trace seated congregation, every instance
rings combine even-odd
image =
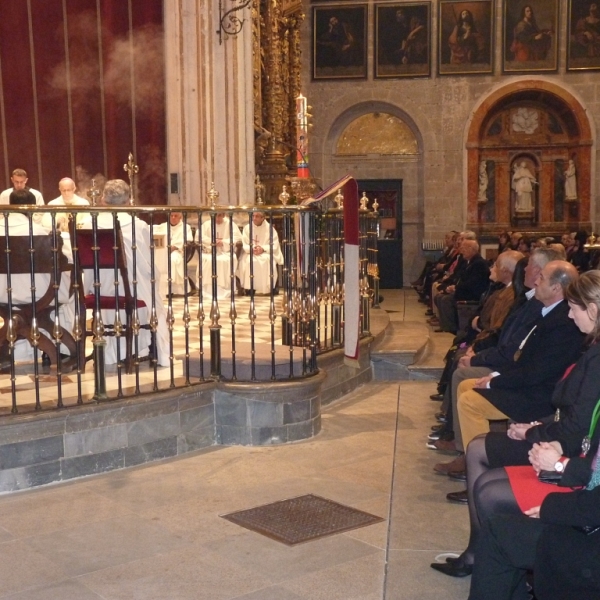
[[[448,234],[446,250],[440,261],[427,267],[415,287],[438,318],[432,325],[455,334],[438,387],[431,399],[442,403],[426,445],[435,451],[456,456],[451,461],[435,464],[435,473],[463,483],[466,489],[447,493],[447,500],[467,506],[470,529],[468,547],[458,556],[430,566],[446,576],[461,577],[472,575],[469,600],[600,599],[600,465],[598,420],[600,415],[600,271],[593,268],[587,247],[582,257],[587,234],[563,235],[563,243],[573,242],[569,248],[546,239],[528,247],[517,233],[500,240],[499,254],[488,273],[482,266],[474,233]],[[490,283],[463,327],[457,324],[461,300],[476,296],[487,273]]]

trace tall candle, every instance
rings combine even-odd
[[[298,178],[309,178],[308,155],[308,127],[307,100],[301,93],[296,99],[297,134],[296,146],[297,148],[297,174]]]

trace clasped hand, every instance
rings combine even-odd
[[[562,448],[559,442],[554,441],[552,442],[542,442],[534,444],[529,453],[529,460],[537,474],[538,474],[543,470],[555,471],[554,466],[558,462],[562,455]]]

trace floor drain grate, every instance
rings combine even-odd
[[[288,545],[294,545],[373,524],[385,520],[379,517],[312,494],[309,494],[219,516],[234,523]]]

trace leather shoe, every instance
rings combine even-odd
[[[435,414],[436,421],[437,420],[441,423],[446,423],[448,419],[447,418],[445,414],[442,412],[440,411]]]
[[[441,431],[445,429],[446,424],[442,423],[441,423],[431,426],[431,431],[433,432],[437,432]]]
[[[451,441],[443,439],[439,439],[433,444],[436,450],[445,453],[458,454],[459,452],[456,447],[454,440]]]
[[[462,454],[449,463],[442,463],[436,464],[433,468],[436,473],[443,475],[447,475],[451,472],[456,472],[466,468],[466,461],[465,456],[466,455]]]
[[[468,504],[468,496],[467,489],[459,492],[451,492],[446,495],[446,499],[451,502],[465,505]]]
[[[452,471],[448,472],[448,477],[452,480],[457,481],[466,482],[467,477],[466,470],[461,470],[459,471]]]
[[[444,395],[440,393],[438,393],[430,395],[430,399],[433,401],[442,401],[444,397]]]
[[[454,577],[464,577],[472,574],[473,566],[468,564],[464,563],[464,561],[457,561],[455,562],[435,563],[431,563],[431,568],[432,568],[446,575]]]

